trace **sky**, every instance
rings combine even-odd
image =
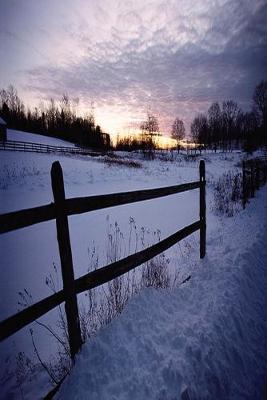
[[[263,79],[267,79],[267,0],[86,0],[0,0],[0,89],[13,84],[26,104],[32,107],[52,97],[58,100],[65,92],[75,101],[79,100],[78,111],[84,113],[93,107],[96,120],[107,133],[133,133],[146,117],[147,110],[151,112],[159,119],[161,132],[165,135],[170,134],[172,123],[177,116],[184,121],[189,134],[191,121],[197,113],[207,111],[212,102],[233,99],[245,110],[250,108],[254,87]]]

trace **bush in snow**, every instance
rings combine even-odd
[[[170,286],[170,274],[168,269],[169,263],[169,259],[162,253],[150,260],[143,266],[142,271],[141,283],[141,287],[167,288]],[[161,239],[159,230],[158,230],[152,234],[156,240],[156,241],[160,241]],[[145,232],[143,227],[142,231],[141,242],[143,247],[145,247],[145,240],[144,236]]]
[[[228,171],[221,176],[214,186],[214,202],[213,209],[219,214],[225,214],[230,217],[234,215],[241,207],[242,193],[242,173],[235,171]]]
[[[142,273],[141,285],[145,287],[166,288],[170,287],[170,275],[168,269],[169,260],[166,257],[164,253],[163,253],[149,261],[143,268]]]

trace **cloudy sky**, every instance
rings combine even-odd
[[[245,109],[250,108],[253,89],[260,80],[267,79],[267,0],[64,0],[0,0],[0,89],[12,83],[29,106],[37,105],[42,99],[59,98],[61,94],[68,93],[71,98],[79,98],[80,109],[83,113],[93,101],[97,121],[108,132],[127,132],[138,126],[149,110],[159,118],[162,133],[168,134],[173,120],[178,116],[184,120],[189,131],[190,122],[197,112],[206,111],[212,102],[233,99]]]

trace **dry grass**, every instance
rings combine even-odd
[[[140,162],[131,160],[126,158],[122,158],[116,157],[105,156],[102,161],[110,166],[122,166],[132,168],[142,168],[142,164]]]
[[[224,214],[230,217],[232,217],[237,211],[241,209],[242,193],[242,178],[241,173],[236,170],[225,172],[214,185],[214,195],[213,210],[218,214]]]

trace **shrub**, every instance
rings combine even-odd
[[[171,282],[169,271],[168,272],[169,259],[167,259],[164,253],[162,253],[145,264],[142,271],[141,286],[143,287],[166,288],[170,287],[170,280]]]
[[[232,170],[225,173],[221,176],[214,186],[214,210],[219,214],[225,214],[230,217],[234,215],[241,208],[242,192],[242,173]]]

